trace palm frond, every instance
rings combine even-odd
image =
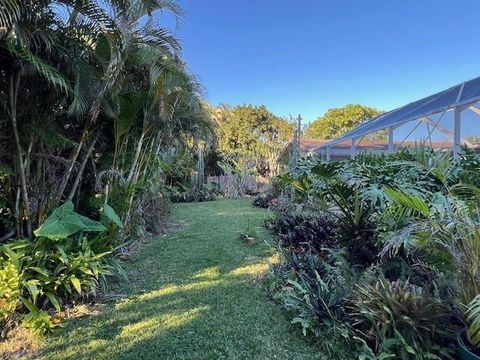
[[[15,56],[27,62],[33,66],[39,74],[43,76],[49,83],[58,88],[67,94],[71,92],[72,90],[68,82],[61,73],[43,60],[34,54],[26,48],[22,48],[18,49],[11,44],[7,42],[7,49]]]
[[[468,305],[467,303],[466,315],[468,330],[468,334],[471,341],[473,345],[478,346],[480,345],[480,295],[477,295]]]
[[[50,123],[43,123],[41,124],[34,124],[31,128],[34,133],[44,142],[55,146],[61,149],[70,149],[78,145],[77,142],[67,138],[61,134],[61,131],[54,124]]]
[[[6,33],[9,28],[20,18],[23,5],[23,2],[20,0],[3,0],[0,9],[0,38],[2,37],[2,33]]]
[[[401,205],[399,216],[407,216],[420,215],[426,217],[430,216],[430,210],[427,204],[420,196],[416,195],[410,194],[404,191],[394,189],[389,187],[385,187],[384,191],[393,202]]]
[[[76,16],[69,19],[72,21],[87,21],[88,18],[88,23],[92,26],[98,29],[115,29],[115,24],[106,11],[99,6],[95,1],[89,0],[56,0],[60,3],[70,8]]]

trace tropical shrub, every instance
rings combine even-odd
[[[1,28],[0,41],[0,133],[9,135],[0,137],[0,240],[14,238],[34,238],[33,229],[38,228],[48,214],[65,200],[74,201],[79,212],[90,217],[96,201],[107,202],[113,205],[125,226],[118,238],[123,239],[136,234],[148,199],[159,194],[166,195],[170,181],[186,184],[190,181],[195,167],[194,154],[213,141],[213,123],[203,98],[202,87],[181,58],[178,39],[154,19],[165,10],[178,19],[184,14],[176,1],[127,1],[11,0],[9,6],[0,7]],[[22,29],[22,36],[18,36],[18,29]]]
[[[19,299],[27,313],[23,318],[25,326],[41,333],[53,327],[49,313],[42,309],[54,309],[59,313],[62,307],[76,300],[95,293],[101,285],[106,285],[106,276],[124,276],[122,269],[112,256],[114,250],[113,246],[108,244],[108,238],[101,235],[107,231],[106,225],[116,222],[120,225],[119,219],[113,209],[106,205],[103,214],[103,224],[75,213],[72,202],[68,202],[55,210],[35,232],[37,237],[34,241],[25,240],[8,243],[0,247],[0,262],[2,266],[0,274],[8,279],[8,292],[2,290],[2,298],[8,299],[8,307],[5,311],[10,313],[14,310]]]
[[[0,259],[0,325],[12,314],[15,312],[19,301],[20,291],[20,277],[19,270],[13,261],[10,260]]]
[[[296,253],[303,252],[313,251],[320,254],[326,248],[333,245],[333,241],[335,234],[335,224],[332,219],[326,216],[318,216],[305,214],[297,212],[280,213],[276,218],[270,220],[266,225],[276,236],[275,237],[282,250],[288,249]]]
[[[452,193],[458,193],[462,199],[452,197],[438,197],[436,202],[429,205],[420,198],[390,189],[389,194],[396,206],[393,212],[385,214],[389,218],[403,216],[409,219],[406,225],[399,230],[393,232],[386,239],[385,248],[389,253],[404,249],[410,252],[421,250],[424,259],[440,270],[451,272],[450,292],[453,296],[453,300],[468,330],[467,334],[470,342],[476,347],[480,347],[480,312],[478,311],[480,295],[479,289],[480,283],[478,276],[480,272],[480,219],[477,212],[478,208],[480,190],[472,185],[460,184],[449,189]],[[402,240],[402,234],[410,235]]]
[[[330,265],[328,261],[324,261],[316,256],[313,256],[303,259],[294,266],[297,270],[294,277],[287,280],[287,285],[283,294],[284,305],[288,309],[296,313],[292,323],[299,323],[302,327],[304,333],[308,331],[317,332],[320,324],[331,330],[340,329],[348,324],[346,320],[348,313],[344,311],[345,307],[348,303],[350,297],[348,293],[349,289],[347,285],[349,281],[348,276],[341,267]],[[338,256],[338,254],[332,254],[331,256]]]
[[[112,253],[111,247],[93,250],[92,241],[80,236],[76,239],[68,238],[64,240],[55,241],[46,237],[38,238],[35,242],[27,241],[20,241],[3,246],[0,251],[6,258],[17,263],[20,270],[20,274],[22,295],[27,297],[33,305],[42,308],[53,307],[59,312],[61,306],[88,294],[94,294],[104,276],[115,275],[115,267],[106,257]]]
[[[276,198],[270,193],[261,193],[256,195],[252,202],[252,206],[260,208],[267,208],[271,207],[272,203],[272,201]]]
[[[338,163],[331,163],[313,162],[309,159],[307,164],[302,165],[299,172],[289,179],[285,176],[284,181],[293,185],[301,195],[301,199],[306,199],[307,203],[312,208],[327,214],[335,220],[337,236],[337,241],[348,248],[348,260],[352,266],[367,267],[374,262],[377,253],[375,227],[373,223],[373,216],[379,210],[378,203],[384,201],[378,195],[377,189],[368,189],[368,191],[362,191],[361,182],[353,180],[350,174],[344,174]]]
[[[195,189],[184,187],[174,189],[170,189],[171,193],[170,198],[172,202],[195,202],[214,201],[220,194],[218,187],[214,184],[205,184],[199,189]]]

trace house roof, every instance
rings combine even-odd
[[[355,148],[357,151],[366,150],[388,150],[388,141],[380,141],[363,139],[358,143],[356,144]],[[432,148],[438,150],[446,148],[451,148],[453,144],[451,140],[447,140],[443,141],[434,141],[423,144],[427,145]],[[393,144],[395,148],[412,148],[417,147],[422,145],[423,143],[416,141],[395,141]],[[351,149],[351,143],[344,142],[338,143],[332,146],[332,149]],[[319,150],[318,148],[322,149],[323,144],[313,150]]]
[[[324,144],[328,142],[330,140],[314,139],[300,138],[300,153],[303,155],[307,154],[314,153],[315,150],[319,148]],[[291,150],[291,149],[294,139],[290,139],[290,140],[284,148],[279,155],[279,159],[283,158],[288,155]]]
[[[300,151],[303,153],[309,153],[311,152],[320,146],[327,143],[330,140],[318,139],[311,139],[301,138],[300,141]]]

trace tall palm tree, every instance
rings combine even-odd
[[[15,213],[17,237],[31,236],[33,226],[41,222],[48,211],[64,199],[73,199],[81,186],[87,164],[98,145],[110,142],[107,126],[112,121],[116,122],[122,116],[122,102],[134,91],[140,91],[146,74],[153,79],[155,72],[164,73],[160,59],[168,60],[177,57],[180,47],[176,38],[154,21],[158,11],[172,11],[179,18],[182,14],[177,2],[166,0],[114,0],[106,1],[82,0],[5,0],[0,8],[0,96],[2,100],[0,127],[6,133],[12,133],[12,137],[0,138],[0,146],[7,148],[14,156],[14,162],[7,156],[0,158],[1,162],[10,168],[19,184],[13,194],[2,193],[8,200]],[[147,91],[144,95],[165,114],[172,113],[171,97],[166,96],[160,101]],[[156,69],[143,61],[143,68],[134,68],[138,60],[146,59],[150,48],[156,51]],[[147,125],[158,120],[147,117]]]

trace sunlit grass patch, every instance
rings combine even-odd
[[[129,324],[123,327],[118,337],[119,341],[128,340],[140,341],[144,339],[159,335],[161,332],[165,332],[182,326],[196,319],[202,311],[206,311],[211,307],[207,306],[200,306],[180,313],[171,312],[163,314],[163,315],[140,321],[134,324]]]
[[[193,278],[198,279],[216,279],[218,278],[222,275],[218,266],[214,266],[202,270],[193,276]]]
[[[275,263],[277,256],[275,255],[270,256],[270,257],[259,262],[255,262],[244,266],[239,267],[230,271],[228,275],[239,276],[245,275],[257,277],[263,274],[268,270],[271,265]]]

